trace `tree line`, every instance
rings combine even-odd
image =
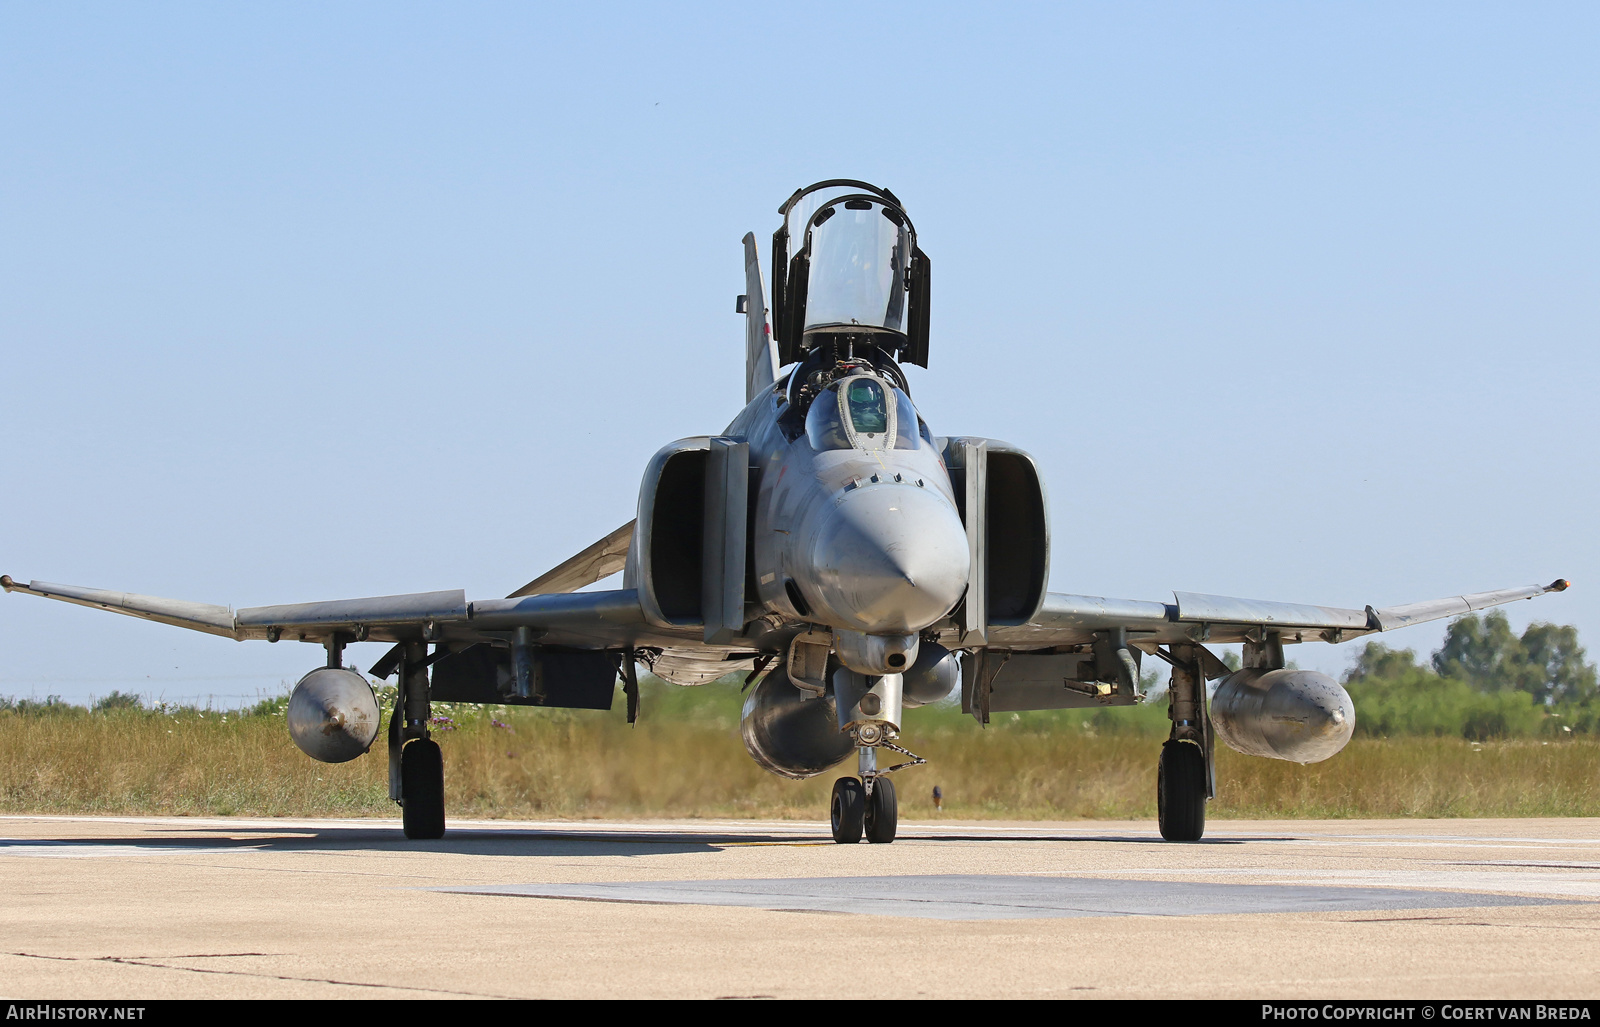
[[[1547,740],[1600,733],[1600,676],[1580,644],[1576,626],[1534,623],[1518,637],[1502,612],[1496,611],[1485,616],[1467,615],[1450,624],[1443,643],[1424,665],[1412,649],[1393,649],[1379,642],[1368,642],[1344,678],[1356,705],[1357,733],[1373,736],[1416,735],[1455,735],[1474,740],[1513,737],[1542,737]]]

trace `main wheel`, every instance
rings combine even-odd
[[[837,779],[833,788],[830,806],[832,835],[836,843],[851,844],[859,843],[862,837],[865,808],[865,792],[861,781],[851,777]]]
[[[406,744],[401,753],[402,816],[405,837],[409,839],[429,840],[441,838],[445,832],[444,792],[442,753],[437,743],[429,739],[415,739]]]
[[[890,843],[895,839],[897,828],[897,802],[894,784],[886,777],[878,777],[874,782],[871,794],[867,797],[864,823],[866,839],[872,843]]]
[[[1203,836],[1205,825],[1205,806],[1208,788],[1204,756],[1199,746],[1190,741],[1170,740],[1163,745],[1158,772],[1158,815],[1161,836],[1168,841],[1198,841]]]

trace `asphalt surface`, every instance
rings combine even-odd
[[[1600,819],[1212,822],[1204,843],[1166,844],[1150,822],[905,823],[894,845],[834,846],[823,824],[731,821],[455,822],[442,842],[406,843],[395,821],[0,817],[0,990],[6,998],[345,997],[745,997],[1592,998],[1600,996]]]

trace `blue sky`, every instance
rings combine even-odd
[[[1579,587],[1508,612],[1573,624],[1600,646],[1600,549],[1594,541],[1600,276],[1600,8],[1586,4],[1128,4],[971,5],[0,4],[0,424],[0,572],[241,606],[444,588],[500,596],[631,517],[644,461],[667,440],[722,428],[741,402],[740,236],[776,228],[776,206],[798,185],[834,176],[887,184],[907,203],[935,271],[931,369],[912,373],[914,396],[935,431],[1001,437],[1035,452],[1049,478],[1055,590],[1162,600],[1174,589],[1342,605],[1387,604],[1569,576]],[[0,599],[0,694],[247,696],[294,680],[320,658],[310,646],[240,644],[16,596]],[[1352,647],[1303,646],[1301,665],[1342,669]],[[1387,641],[1429,651],[1443,629],[1415,628]]]

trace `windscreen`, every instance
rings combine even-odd
[[[870,378],[853,378],[848,381],[845,388],[846,404],[854,432],[858,435],[881,435],[888,431],[889,417],[884,388],[880,382]]]
[[[914,450],[920,448],[921,432],[926,430],[908,396],[899,389],[892,389],[896,412],[896,428],[894,449]]]
[[[804,329],[859,326],[905,332],[905,274],[910,252],[909,230],[897,212],[888,217],[883,204],[863,199],[849,200],[821,212],[822,221],[810,227],[810,264]]]
[[[903,394],[874,377],[862,375],[848,378],[830,387],[817,396],[812,403],[806,419],[806,434],[813,451],[859,449],[917,448],[900,440],[902,410],[909,409],[910,404]],[[917,421],[913,410],[909,419],[914,440]]]
[[[813,401],[806,417],[806,433],[808,441],[813,451],[819,452],[852,448],[850,438],[845,426],[837,392],[831,389],[821,393]]]

